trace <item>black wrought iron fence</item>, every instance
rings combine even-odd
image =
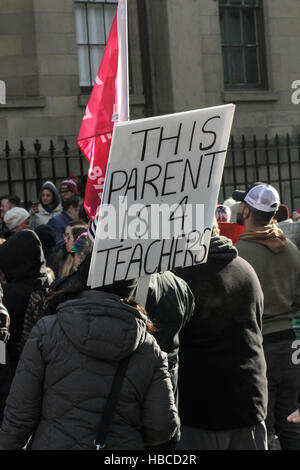
[[[78,148],[70,149],[66,139],[61,148],[56,148],[52,140],[50,140],[48,148],[44,148],[37,138],[31,147],[26,149],[25,148],[22,140],[17,151],[12,151],[8,142],[6,140],[0,159],[0,196],[4,194],[17,194],[20,198],[24,200],[25,206],[36,199],[42,185],[46,180],[50,180],[57,186],[66,176],[75,175],[79,178],[79,186],[83,196],[88,170],[88,163]]]
[[[262,141],[258,141],[255,135],[250,141],[243,136],[239,140],[231,137],[225,165],[219,197],[219,203],[230,197],[234,189],[243,189],[253,182],[257,181],[268,182],[277,188],[281,196],[281,201],[286,204],[291,210],[300,208],[300,135],[293,139],[288,134],[284,137],[275,136],[272,140],[267,137]],[[83,196],[88,170],[88,162],[77,148],[71,149],[66,139],[59,149],[51,139],[46,149],[37,138],[30,148],[25,148],[21,140],[18,150],[11,150],[9,143],[4,141],[0,157],[0,196],[7,193],[16,194],[23,199],[26,205],[36,199],[43,182],[49,179],[56,185],[67,176],[74,175],[78,176],[81,186]]]
[[[231,137],[226,159],[219,199],[221,202],[231,196],[234,189],[243,189],[252,183],[258,181],[264,182],[274,185],[279,192],[281,198],[281,202],[286,204],[290,210],[300,209],[300,135],[293,139],[287,134],[284,138],[277,135],[271,139],[266,136],[263,141],[258,141],[255,135],[252,140],[247,140],[243,135],[241,139],[235,139]]]

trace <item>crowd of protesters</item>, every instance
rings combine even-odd
[[[98,216],[90,221],[85,212],[76,177],[70,176],[61,182],[58,189],[50,180],[43,184],[37,202],[26,209],[16,195],[5,195],[0,200],[0,345],[6,344],[6,360],[0,364],[0,449],[93,450],[99,425],[102,421],[112,386],[123,367],[123,378],[105,441],[106,450],[178,449],[183,450],[262,450],[273,449],[300,450],[300,340],[300,222],[300,211],[293,212],[292,217],[273,186],[256,182],[245,191],[235,191],[230,199],[217,206],[206,263],[151,275],[145,306],[135,302],[139,280],[119,281],[112,285],[94,289],[88,288],[88,277]]]

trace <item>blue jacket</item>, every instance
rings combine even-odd
[[[62,212],[62,213],[50,219],[48,223],[55,231],[56,233],[56,252],[63,248],[64,244],[64,235],[65,229],[67,226],[72,220],[72,219],[66,212]]]

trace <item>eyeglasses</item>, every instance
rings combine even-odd
[[[65,235],[63,235],[66,240],[70,241],[74,241],[74,237],[73,239],[69,234],[65,233],[63,234]]]

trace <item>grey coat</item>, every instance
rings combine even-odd
[[[144,445],[157,445],[170,439],[176,431],[178,420],[169,374],[166,354],[162,353],[154,338],[146,332],[146,318],[136,309],[121,302],[118,296],[96,291],[85,291],[78,299],[70,300],[59,305],[56,315],[44,317],[33,329],[23,351],[6,405],[0,436],[0,449],[21,449],[33,433],[32,449],[43,449],[84,450],[93,449],[93,442],[109,392],[118,361],[127,356],[131,356],[106,443],[106,449],[144,449]]]

